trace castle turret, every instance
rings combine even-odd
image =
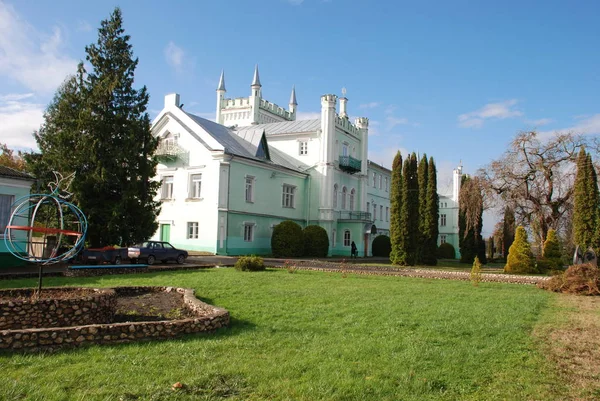
[[[361,154],[356,158],[360,158],[361,162],[361,166],[360,193],[360,198],[361,210],[369,212],[366,207],[367,198],[368,176],[368,130],[369,120],[365,117],[360,117],[355,119],[355,124],[360,133],[361,149]]]
[[[452,197],[453,201],[458,202],[459,200],[459,196],[461,184],[462,176],[462,162],[460,162],[458,167],[457,168],[453,170],[453,193]]]
[[[342,118],[348,118],[347,109],[347,102],[348,100],[345,95],[346,95],[346,89],[342,87],[342,97],[338,100],[340,100],[340,111],[339,116]]]
[[[224,71],[222,70],[218,86],[216,91],[217,93],[216,117],[216,122],[223,125],[223,115],[222,117],[223,102],[226,91],[224,79]]]
[[[251,86],[251,94],[249,100],[250,105],[252,109],[252,113],[251,124],[257,124],[261,123],[260,118],[260,103],[262,95],[261,94],[261,86],[258,69],[258,65],[256,65],[255,68],[253,79]]]
[[[289,103],[289,112],[295,115],[297,107],[297,101],[296,99],[295,84],[292,89],[292,90]]]

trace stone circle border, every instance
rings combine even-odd
[[[202,302],[195,297],[195,290],[187,288],[138,286],[139,287],[111,287],[117,294],[153,292],[170,292],[175,291],[183,294],[183,304],[197,317],[174,320],[152,321],[96,324],[64,327],[34,328],[10,330],[0,330],[0,350],[19,351],[55,350],[61,348],[68,348],[94,344],[111,344],[174,338],[186,334],[206,332],[212,332],[222,327],[229,326],[230,316],[228,310]]]

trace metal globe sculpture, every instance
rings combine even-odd
[[[76,255],[83,247],[88,225],[86,217],[78,207],[66,200],[73,195],[66,190],[72,181],[74,174],[63,179],[61,175],[55,172],[56,182],[49,185],[52,191],[50,194],[33,194],[21,197],[13,203],[11,216],[5,230],[4,237],[5,244],[10,253],[18,259],[43,265],[48,265],[68,260]]]

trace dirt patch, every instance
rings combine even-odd
[[[93,289],[79,288],[74,289],[72,288],[66,288],[64,289],[42,289],[42,290],[38,297],[37,290],[31,289],[24,289],[8,290],[0,292],[0,301],[17,301],[19,302],[33,300],[60,299],[68,299],[81,298],[93,295],[96,293]]]
[[[563,295],[558,298],[556,309],[564,311],[564,320],[550,323],[536,331],[535,335],[542,340],[548,358],[555,364],[561,377],[567,382],[570,389],[567,400],[600,400],[600,297]]]
[[[114,322],[129,322],[170,320],[191,318],[196,316],[188,309],[184,306],[182,293],[174,292],[150,292],[142,294],[130,295],[121,295],[117,297],[116,314],[115,312]]]

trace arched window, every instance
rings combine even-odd
[[[350,191],[349,200],[349,209],[350,211],[354,211],[354,202],[355,194],[355,190],[354,188]]]
[[[342,194],[341,207],[344,211],[346,208],[346,202],[347,188],[344,186],[342,189]]]
[[[351,242],[351,235],[350,230],[345,230],[344,233],[344,246],[350,246]]]
[[[338,190],[338,185],[336,184],[334,185],[333,194],[333,208],[337,208],[337,204]]]

